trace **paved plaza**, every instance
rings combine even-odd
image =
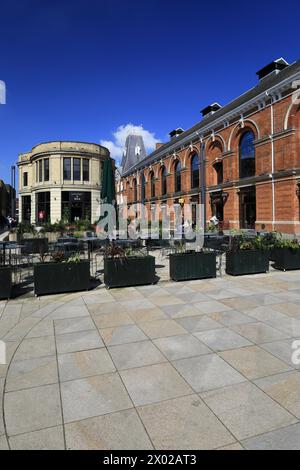
[[[177,283],[165,280],[154,286],[106,290],[102,285],[93,291],[36,298],[28,294],[22,298],[0,303],[0,337],[7,345],[7,365],[0,365],[0,394],[2,402],[0,420],[0,449],[257,449],[300,448],[300,366],[292,362],[293,341],[300,338],[300,272],[271,272],[267,274],[235,278],[226,276],[214,279]]]

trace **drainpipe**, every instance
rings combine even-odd
[[[200,167],[201,189],[201,203],[203,206],[203,214],[204,226],[204,230],[205,232],[206,222],[206,163],[205,148],[205,144],[204,140],[200,137],[199,133],[196,130],[196,134],[199,136],[200,144]]]
[[[205,148],[205,144],[203,141],[201,144],[200,158],[201,166],[201,184],[202,182],[201,191],[201,201],[203,205],[204,230],[205,230],[206,224],[206,163]]]
[[[274,141],[273,137],[274,133],[274,110],[273,101],[273,97],[271,94],[271,105],[270,109],[271,117],[271,133],[270,137],[271,141],[271,168],[272,176],[271,174],[272,180],[272,230],[274,230],[275,226],[275,183],[274,179],[275,165],[275,156]]]

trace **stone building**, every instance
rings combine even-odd
[[[103,163],[105,159],[110,158],[109,150],[97,144],[66,141],[56,141],[38,144],[29,152],[20,154],[18,159],[19,179],[19,221],[29,221],[33,223],[49,222],[54,223],[62,219],[67,219],[71,222],[75,220],[87,219],[94,223],[99,216],[99,212]]]
[[[299,209],[300,179],[300,93],[298,89],[300,85],[300,60],[290,64],[281,58],[258,70],[258,82],[254,87],[225,106],[214,103],[202,109],[202,120],[190,129],[184,131],[180,127],[170,133],[170,141],[158,147],[155,151],[132,166],[124,169],[119,186],[120,190],[119,197],[127,197],[128,203],[144,202],[147,206],[178,203],[201,202],[201,188],[204,188],[207,221],[215,214],[226,228],[254,228],[258,230],[276,230],[286,233],[300,233]]]
[[[1,179],[0,181],[0,226],[4,225],[5,221],[8,216],[15,218],[16,192],[16,191],[11,185],[7,184],[5,184]]]

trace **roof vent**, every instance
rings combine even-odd
[[[216,112],[223,107],[218,103],[216,102],[208,106],[201,110],[202,116],[203,118],[206,117],[213,115]]]
[[[185,131],[181,128],[177,128],[175,129],[169,133],[170,138],[173,139],[177,137]]]
[[[270,75],[270,74],[274,75],[278,74],[281,70],[285,69],[289,64],[284,58],[280,58],[270,63],[261,69],[257,72],[256,73],[258,76],[259,80],[261,80]]]

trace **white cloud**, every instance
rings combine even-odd
[[[5,82],[1,80],[0,81],[0,104],[5,104],[6,102],[6,89]]]
[[[120,162],[123,154],[123,150],[125,146],[125,142],[128,134],[132,133],[136,133],[142,136],[143,138],[147,153],[152,152],[159,141],[155,136],[155,134],[147,130],[141,125],[137,126],[130,123],[119,126],[116,131],[112,132],[113,140],[101,140],[100,143],[102,146],[107,147],[110,151],[112,158],[116,159],[118,165]]]

